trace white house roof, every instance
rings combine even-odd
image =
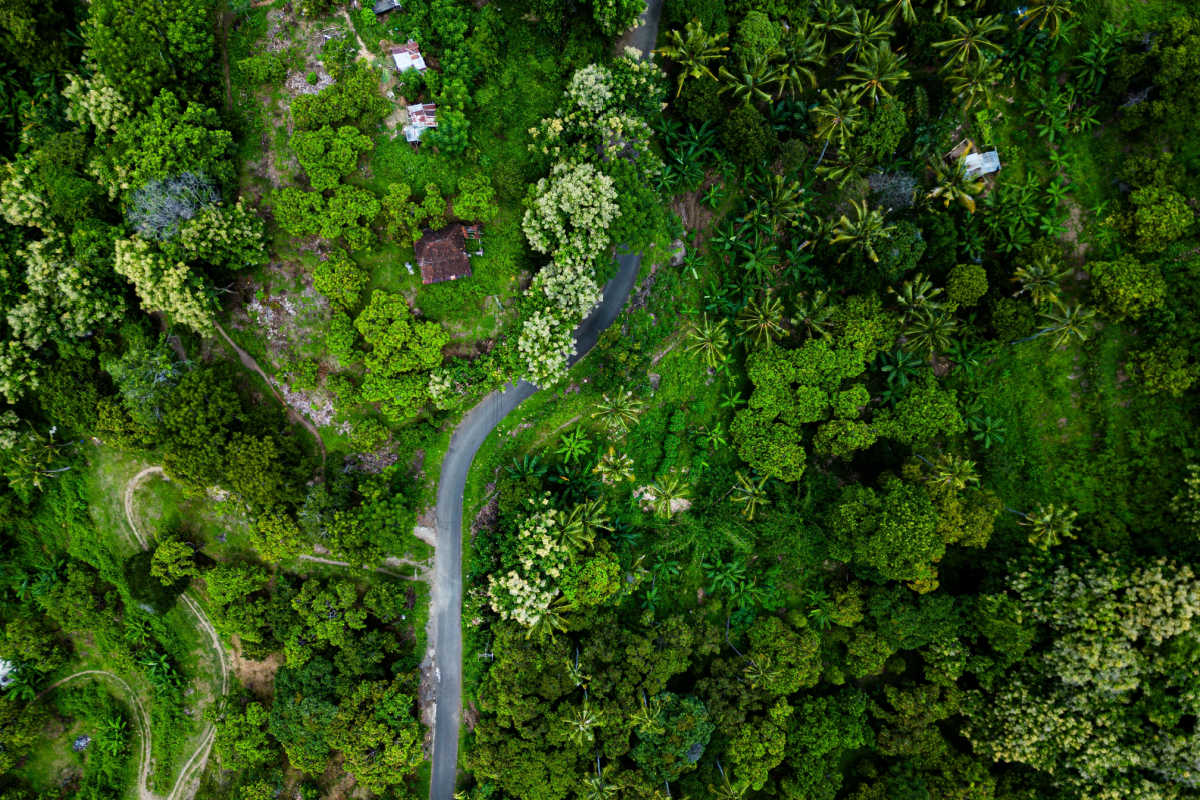
[[[1001,166],[997,151],[993,149],[991,151],[971,153],[967,154],[964,159],[964,169],[966,177],[973,178],[999,171]]]
[[[421,54],[417,43],[411,40],[405,44],[392,49],[391,54],[398,73],[413,69],[420,71],[426,70],[427,66]]]

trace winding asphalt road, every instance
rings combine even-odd
[[[436,705],[433,742],[430,800],[452,800],[456,781],[462,693],[462,632],[461,628],[463,500],[468,471],[482,443],[504,417],[538,390],[533,384],[523,381],[491,394],[469,411],[455,430],[441,468],[436,507],[437,533],[430,611]],[[575,331],[576,352],[568,362],[573,365],[587,353],[622,310],[640,270],[641,254],[617,255],[618,271],[605,287],[602,301]],[[646,55],[654,48],[662,0],[650,0],[638,26],[624,39]]]

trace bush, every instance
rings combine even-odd
[[[1189,350],[1181,345],[1165,342],[1160,342],[1150,349],[1131,353],[1131,362],[1146,391],[1150,394],[1165,393],[1177,398],[1192,386],[1200,375],[1200,367],[1191,358]]]
[[[1161,250],[1187,233],[1194,223],[1194,215],[1184,196],[1175,190],[1159,186],[1150,186],[1135,191],[1129,196],[1134,209],[1132,216],[1133,225],[1141,248],[1152,251]]]
[[[1138,318],[1147,311],[1161,307],[1165,301],[1167,289],[1166,283],[1157,265],[1152,262],[1147,263],[1130,255],[1125,255],[1113,261],[1103,262],[1091,262],[1088,266],[1093,278],[1093,289],[1099,301],[1115,318],[1133,317]]]
[[[328,259],[317,264],[313,274],[313,287],[327,298],[334,307],[349,310],[358,304],[361,292],[369,283],[369,274],[356,264],[345,251],[338,249],[331,252]]]
[[[751,106],[742,105],[723,118],[720,134],[721,142],[732,159],[741,164],[750,165],[759,163],[778,147],[777,136],[761,113]]]
[[[952,269],[948,277],[947,296],[950,301],[966,307],[974,306],[988,291],[987,272],[982,266],[974,264],[959,264]]]
[[[327,125],[353,124],[364,130],[369,129],[384,119],[391,110],[391,104],[380,95],[378,81],[374,72],[365,67],[357,67],[340,81],[312,95],[301,95],[293,100],[291,110],[296,127],[300,129],[312,129]]]
[[[992,308],[992,326],[999,341],[1010,342],[1030,335],[1034,331],[1036,320],[1034,310],[1030,303],[1012,298],[1002,298],[995,303]]]

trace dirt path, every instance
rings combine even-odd
[[[276,389],[272,380],[261,368],[253,357],[237,345],[219,323],[215,323],[216,330],[226,342],[234,351],[242,365],[258,374],[278,401],[287,409],[289,418],[300,423],[313,435],[320,454],[323,473],[327,457],[326,450],[323,440],[317,428],[310,420],[287,403]]]
[[[226,5],[220,16],[221,48],[225,95],[225,110],[227,114],[232,112],[233,102],[231,87],[231,78],[228,48],[229,31],[234,17],[232,10]]]
[[[186,800],[194,795],[210,754],[215,736],[215,728],[211,722],[206,722],[196,749],[182,768],[171,790],[166,796],[166,800]],[[206,614],[193,597],[186,592],[180,596],[180,600],[196,619],[198,628],[205,633],[217,658],[220,671],[220,698],[227,697],[229,690],[229,675],[230,669],[227,655],[217,632]],[[166,474],[161,466],[148,466],[137,473],[126,484],[122,500],[127,523],[137,545],[144,550],[149,549],[149,540],[138,527],[134,517],[134,495],[137,489],[149,477],[156,474],[166,479]],[[144,799],[156,797],[146,788],[150,761],[146,758],[143,762],[146,766],[140,778],[139,791]]]
[[[135,722],[141,744],[139,760],[138,781],[138,792],[139,800],[158,800],[157,796],[149,790],[148,786],[151,763],[151,731],[148,714],[137,695],[127,682],[114,673],[102,670],[84,670],[67,676],[56,681],[36,696],[35,701],[52,691],[78,678],[93,677],[108,679],[120,688],[125,694],[130,705],[133,709]]]
[[[429,578],[429,564],[415,561],[407,558],[388,556],[382,566],[376,567],[372,571],[383,573],[408,580],[414,580],[428,582]],[[302,554],[298,558],[309,562],[355,569],[370,569],[366,567],[353,565],[349,562],[316,555]],[[418,570],[418,577],[413,577],[397,572],[398,568],[410,566]]]

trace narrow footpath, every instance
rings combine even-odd
[[[435,703],[430,800],[453,800],[457,774],[462,699],[462,631],[461,626],[463,501],[467,475],[476,454],[491,431],[518,405],[537,391],[535,385],[522,381],[499,392],[493,392],[468,412],[455,430],[441,467],[436,506],[437,535],[430,603],[430,636],[435,686]],[[576,353],[569,362],[573,365],[587,353],[622,311],[641,267],[641,254],[618,255],[619,270],[605,287],[602,301],[575,331]],[[637,48],[646,58],[655,45],[662,0],[650,0],[638,26],[622,42]]]

